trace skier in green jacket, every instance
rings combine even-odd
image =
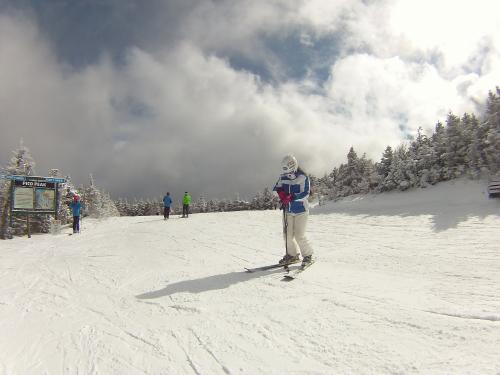
[[[186,191],[183,197],[183,211],[182,216],[183,218],[187,218],[189,213],[189,206],[191,202],[191,196],[187,193]]]

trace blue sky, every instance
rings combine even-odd
[[[451,110],[459,114],[472,110],[500,81],[500,7],[495,0],[460,1],[360,0],[276,0],[149,1],[129,0],[70,1],[0,0],[0,110],[1,116],[0,163],[5,164],[22,137],[37,162],[37,173],[44,176],[49,168],[59,168],[80,184],[92,172],[97,183],[116,197],[150,197],[162,195],[166,190],[222,197],[250,194],[274,183],[282,155],[293,152],[305,168],[319,176],[345,160],[349,146],[377,160],[387,145],[396,146],[421,126],[428,131]]]

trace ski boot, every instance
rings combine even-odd
[[[299,255],[293,256],[286,254],[279,262],[279,264],[286,266],[287,265],[298,262],[300,259],[299,260]]]
[[[308,255],[308,256],[303,257],[302,264],[301,263],[301,268],[305,268],[312,264],[313,262],[312,255]]]

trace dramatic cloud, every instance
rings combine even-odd
[[[116,196],[154,197],[169,190],[178,195],[185,190],[217,197],[251,194],[273,184],[282,155],[292,151],[309,171],[321,176],[343,161],[350,146],[378,160],[386,145],[397,145],[421,126],[428,131],[449,112],[474,111],[487,92],[500,83],[500,6],[494,1],[434,2],[338,0],[284,1],[234,1],[158,2],[147,5],[130,0],[106,3],[107,9],[81,9],[81,18],[68,3],[42,11],[27,1],[20,7],[0,8],[0,160],[4,165],[22,137],[35,156],[38,174],[46,174],[47,169],[57,167],[81,184],[92,172],[98,184]],[[90,12],[106,11],[112,21],[95,21]]]

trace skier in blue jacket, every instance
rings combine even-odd
[[[166,220],[169,218],[171,203],[172,205],[172,200],[169,192],[167,192],[163,199],[164,211],[164,220]]]
[[[72,211],[73,219],[73,233],[79,233],[80,231],[80,218],[82,205],[81,204],[80,198],[76,193],[73,197],[73,201],[71,202],[69,206]]]
[[[299,261],[299,250],[302,255],[302,265],[305,266],[312,262],[313,250],[305,235],[309,210],[308,199],[310,191],[310,183],[309,178],[305,172],[299,168],[297,160],[293,155],[286,155],[282,161],[282,172],[273,190],[277,192],[283,207],[284,212],[285,228],[286,253],[279,263],[286,264]]]

